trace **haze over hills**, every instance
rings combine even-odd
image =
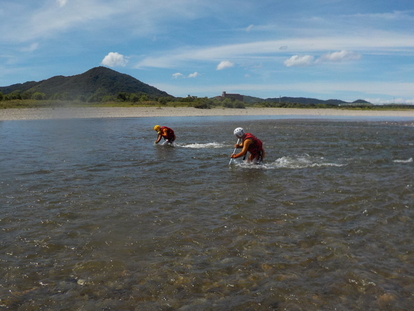
[[[80,96],[89,97],[99,94],[100,97],[107,95],[112,96],[116,96],[120,93],[146,94],[155,97],[175,97],[163,91],[144,83],[133,77],[126,74],[123,74],[109,68],[100,66],[91,69],[81,74],[70,76],[56,76],[38,82],[32,81],[0,87],[0,92],[5,95],[16,92],[20,93],[33,94],[37,92],[44,93],[47,98],[52,98],[57,94],[69,94],[71,99],[75,99]],[[243,95],[243,102],[250,104],[261,102],[276,103],[280,102],[287,103],[296,103],[306,105],[326,104],[335,105],[349,104],[351,103],[336,99],[326,100],[322,100],[313,98],[291,97],[285,97],[269,98],[265,99]],[[370,104],[363,100],[358,100],[353,102],[353,104]]]

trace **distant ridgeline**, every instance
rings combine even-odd
[[[283,97],[262,99],[260,98],[237,94],[228,94],[224,91],[222,95],[215,98],[231,98],[235,100],[241,100],[248,104],[255,104],[259,103],[263,106],[270,107],[304,107],[308,106],[321,107],[327,107],[350,106],[371,106],[372,104],[364,100],[359,99],[353,102],[347,102],[340,100],[334,99],[326,100],[322,100],[314,98],[294,97]]]
[[[57,76],[37,82],[32,81],[0,88],[0,92],[4,95],[5,99],[56,99],[71,100],[80,99],[84,101],[100,101],[105,97],[116,97],[124,95],[126,96],[132,94],[141,95],[145,95],[150,98],[153,97],[173,97],[167,93],[140,81],[126,74],[123,74],[105,67],[95,67],[82,74],[67,77],[63,76]],[[32,98],[37,96],[42,98]]]
[[[364,100],[359,99],[351,103],[340,100],[335,99],[323,100],[313,98],[293,97],[280,97],[278,98],[269,98],[265,100],[266,102],[271,103],[294,103],[303,105],[318,106],[316,105],[335,106],[358,105],[372,105],[372,104]]]

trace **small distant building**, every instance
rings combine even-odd
[[[239,94],[229,94],[224,91],[223,90],[221,98],[224,99],[229,98],[231,99],[240,101],[244,101],[244,96]]]

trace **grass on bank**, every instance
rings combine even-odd
[[[163,105],[156,101],[149,101],[136,103],[128,102],[97,102],[91,103],[79,101],[67,101],[45,100],[36,100],[28,99],[26,100],[16,100],[0,101],[0,109],[22,108],[59,108],[82,107],[192,107],[186,103],[180,103],[182,102],[175,103],[171,102],[167,104]]]
[[[225,108],[242,109],[247,107],[256,108],[290,108],[323,109],[329,108],[329,109],[352,110],[395,110],[399,111],[406,110],[410,110],[414,109],[414,105],[357,105],[337,106],[318,104],[319,105],[290,103],[258,103],[252,104],[240,103],[232,105],[224,104],[226,105],[215,104],[213,105],[199,104],[191,102],[171,101],[165,103],[161,103],[157,101],[129,102],[129,101],[90,102],[78,101],[49,100],[20,99],[16,100],[6,100],[0,101],[0,109],[22,108],[53,108],[88,107],[171,107],[190,107],[203,109],[218,108]]]

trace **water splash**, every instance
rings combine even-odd
[[[406,160],[395,160],[392,162],[399,163],[411,163],[413,162],[413,158],[410,158]]]
[[[240,167],[250,169],[277,169],[281,168],[296,169],[308,168],[317,167],[341,167],[345,165],[340,163],[335,163],[328,161],[323,157],[316,157],[306,154],[299,156],[284,156],[277,159],[273,162],[268,163],[266,162],[258,164],[243,162],[235,162],[234,164]]]
[[[222,143],[212,142],[210,143],[200,143],[184,144],[176,145],[183,148],[202,149],[214,149],[226,147],[226,145]]]

